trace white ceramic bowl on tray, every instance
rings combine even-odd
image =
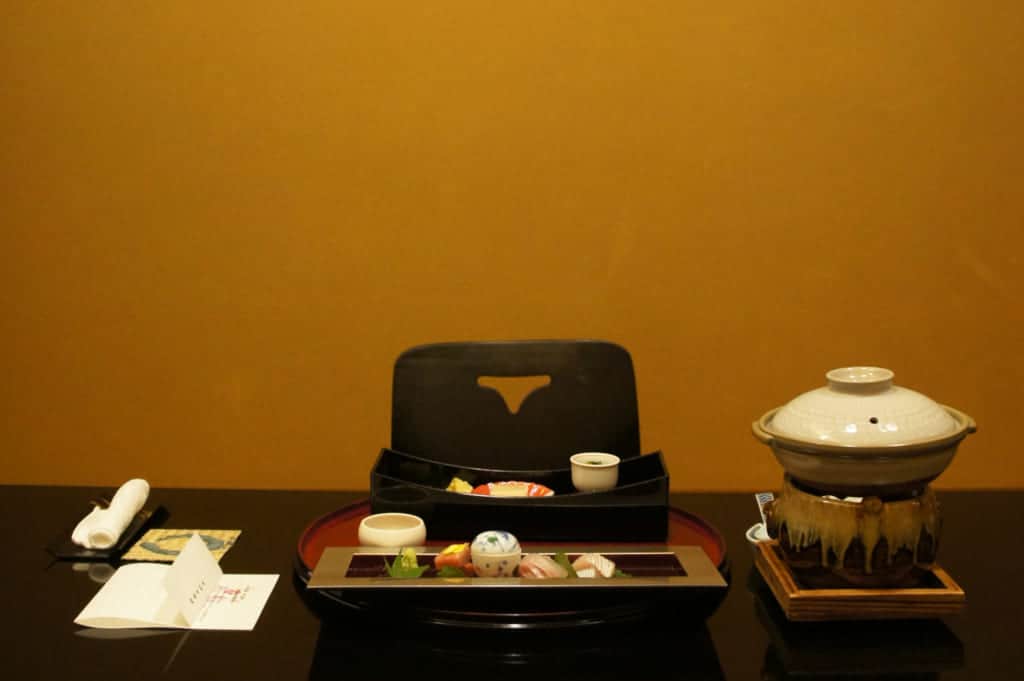
[[[422,546],[425,542],[426,536],[426,528],[423,519],[415,515],[403,513],[377,513],[363,518],[359,525],[358,536],[360,544],[364,546],[389,547],[397,548]]]
[[[613,454],[602,452],[580,452],[570,457],[572,483],[579,492],[599,492],[614,489],[618,482],[620,458]]]

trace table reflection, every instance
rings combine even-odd
[[[764,654],[762,680],[800,679],[804,681],[843,678],[855,675],[894,681],[924,681],[941,679],[941,672],[962,668],[965,656],[963,643],[941,619],[816,622],[792,622],[787,619],[766,582],[756,571],[752,571],[747,584],[754,597],[755,615],[770,636],[770,642]]]
[[[71,565],[71,570],[77,573],[82,573],[88,576],[90,580],[98,584],[103,584],[111,578],[116,571],[116,566],[105,562],[76,562]]]
[[[372,678],[385,674],[390,678],[428,678],[465,674],[494,681],[516,678],[556,679],[563,681],[567,678],[659,680],[666,679],[724,680],[712,638],[703,622],[695,623],[658,621],[620,625],[518,631],[411,626],[339,613],[322,621],[309,679]]]

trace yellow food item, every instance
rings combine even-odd
[[[418,567],[417,555],[414,549],[406,547],[401,549],[401,551],[398,557],[402,568],[414,568]]]
[[[459,552],[467,551],[469,547],[469,543],[454,544],[450,545],[441,551],[439,555],[452,554],[461,553]]]
[[[463,494],[469,494],[473,492],[473,485],[458,477],[453,477],[446,490]]]

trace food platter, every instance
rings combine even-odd
[[[358,548],[358,522],[371,511],[368,499],[332,512],[314,521],[300,537],[295,562],[296,574],[308,599],[318,605],[358,611],[370,616],[397,617],[410,621],[467,628],[551,628],[639,620],[670,611],[676,616],[687,613],[703,619],[717,608],[729,587],[729,567],[724,539],[713,527],[700,518],[679,509],[667,508],[669,532],[664,545],[522,542],[525,551],[579,553],[594,550],[616,555],[624,568],[653,560],[671,569],[633,569],[636,574],[628,578],[590,580],[582,579],[529,580],[518,578],[426,579],[405,580],[382,577],[377,569],[361,576],[348,570],[354,558],[381,566],[385,556],[393,556],[396,550]],[[422,549],[429,556],[460,537],[430,538]],[[682,569],[671,575],[672,565]]]
[[[666,510],[668,506],[669,478],[662,453],[658,452],[623,458],[618,466],[618,480],[613,489],[585,492],[577,490],[569,467],[523,470],[472,467],[445,461],[438,461],[386,448],[380,453],[371,473],[370,502],[373,512],[404,512],[421,516],[436,535],[447,537],[471,536],[482,528],[502,528],[521,537],[554,542],[624,541],[664,542],[667,530]],[[525,481],[554,490],[554,494],[530,498],[458,493],[447,489],[453,479],[464,479],[472,488],[489,484],[516,484],[500,481]]]
[[[612,560],[626,576],[605,579],[561,578],[531,579],[519,577],[440,577],[428,574],[416,579],[391,578],[386,574],[384,562],[395,560],[395,549],[365,547],[330,547],[324,551],[307,584],[310,589],[347,589],[368,592],[401,591],[446,593],[448,598],[453,592],[488,591],[491,598],[498,598],[504,592],[519,592],[524,589],[560,590],[589,589],[593,590],[650,589],[669,589],[677,587],[721,588],[727,584],[701,548],[696,546],[622,547],[568,546],[534,548],[524,544],[523,551],[547,554],[565,553],[570,561],[585,553],[598,553]],[[422,561],[431,562],[439,551],[423,551],[417,557]]]

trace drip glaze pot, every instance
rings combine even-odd
[[[920,494],[901,499],[883,501],[878,496],[852,500],[810,493],[800,488],[787,478],[779,495],[765,506],[767,533],[776,540],[785,560],[804,585],[811,588],[912,586],[920,576],[920,571],[929,569],[935,560],[941,528],[939,505],[931,488],[927,486]]]

